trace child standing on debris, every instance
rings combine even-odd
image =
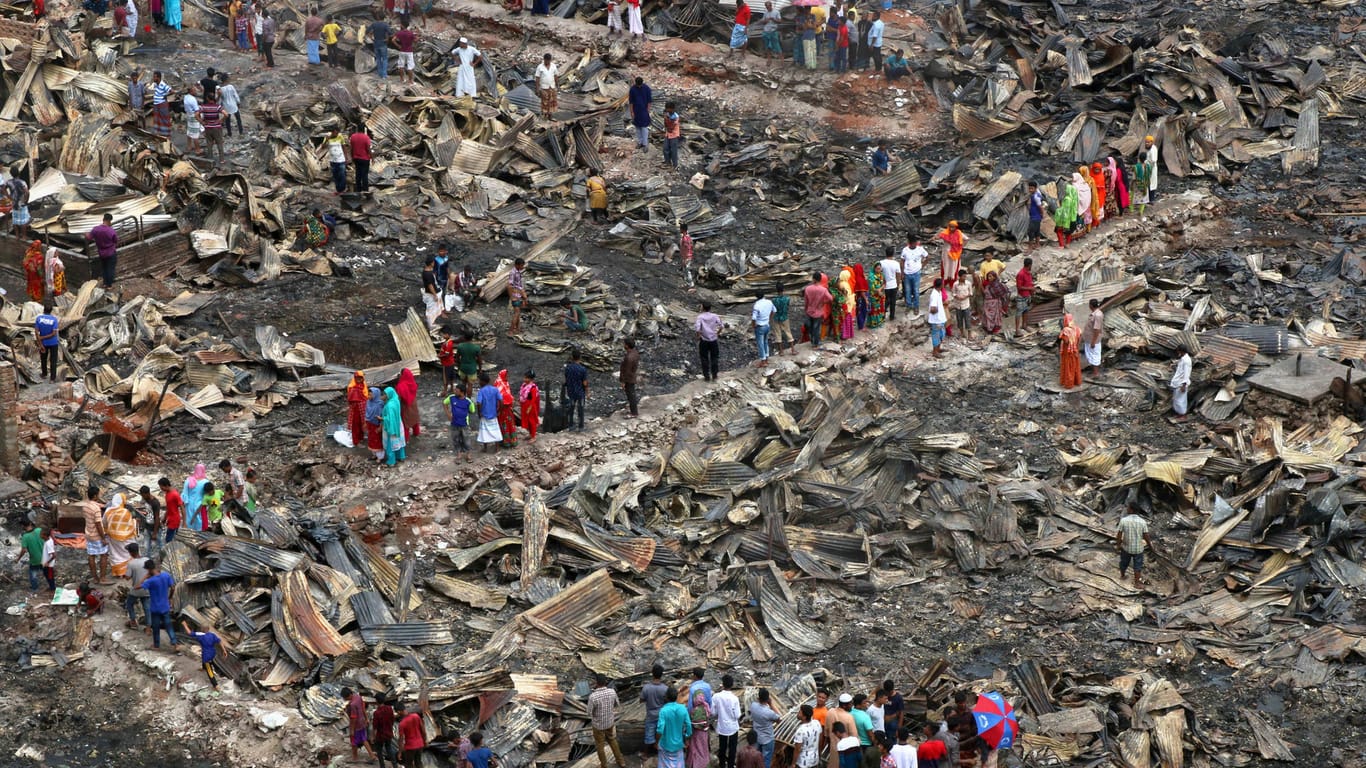
[[[519,391],[519,399],[521,420],[522,426],[529,432],[528,442],[534,443],[536,439],[540,422],[541,404],[540,390],[535,380],[535,372],[528,370],[524,375],[524,379]]]
[[[525,278],[524,278],[526,263],[523,258],[517,257],[514,262],[510,275],[507,289],[511,316],[508,336],[514,336],[520,333],[521,317],[526,300]]]
[[[474,405],[468,396],[468,391],[464,383],[455,383],[454,388],[454,394],[445,398],[444,403],[450,411],[450,434],[452,450],[462,458],[468,460],[468,447],[466,434],[471,416],[475,411]]]
[[[377,757],[369,742],[368,733],[368,721],[365,702],[359,693],[349,688],[344,688],[341,695],[347,700],[346,709],[348,720],[349,741],[352,755],[351,759],[353,763],[358,761],[358,748],[364,745],[371,758]]]

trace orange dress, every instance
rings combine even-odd
[[[1067,390],[1080,386],[1082,382],[1080,363],[1080,347],[1081,331],[1073,324],[1071,315],[1066,315],[1064,319],[1064,325],[1059,337],[1060,371],[1060,385]]]

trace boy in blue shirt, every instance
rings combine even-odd
[[[201,664],[212,686],[217,690],[218,684],[213,665],[221,641],[219,637],[211,631],[200,632],[191,630],[188,622],[182,622],[183,629],[201,645]]]
[[[37,339],[40,344],[40,355],[41,375],[49,377],[52,383],[57,381],[58,352],[60,343],[58,318],[53,313],[53,303],[47,300],[44,304],[43,312],[35,320],[35,327]]]
[[[453,451],[459,454],[463,454],[463,458],[469,459],[466,433],[468,428],[470,416],[474,411],[474,405],[468,397],[466,385],[462,382],[455,385],[454,395],[449,396],[443,401],[450,410],[450,438]]]

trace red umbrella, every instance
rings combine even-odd
[[[1008,750],[1012,747],[1018,732],[1018,724],[1011,704],[996,692],[980,695],[972,711],[977,728],[977,735],[995,749]]]

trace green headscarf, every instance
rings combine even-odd
[[[1052,215],[1055,225],[1065,230],[1071,228],[1078,219],[1079,198],[1076,188],[1068,184],[1063,184],[1065,191],[1059,205]]]
[[[401,405],[396,390],[392,387],[388,387],[383,391],[386,398],[382,418],[383,429],[386,436],[399,437],[404,436],[404,429],[401,412]]]

